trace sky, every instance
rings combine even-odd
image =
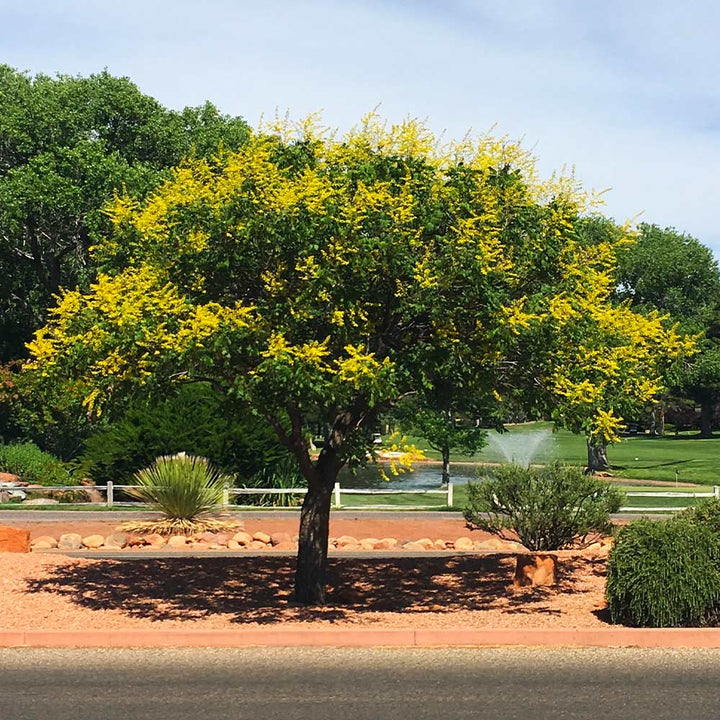
[[[298,119],[319,110],[326,125],[346,131],[374,107],[392,123],[409,116],[423,118],[431,128],[449,138],[462,138],[468,131],[488,131],[518,139],[537,156],[542,174],[571,167],[586,189],[606,191],[604,212],[613,218],[671,226],[698,238],[720,258],[720,239],[718,175],[720,171],[720,2],[705,0],[385,0],[0,0],[0,62],[31,73],[86,75],[103,70],[130,78],[145,92],[175,110],[210,100],[223,112],[244,117],[251,125],[280,111]]]

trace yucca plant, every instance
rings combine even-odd
[[[138,532],[154,532],[164,534],[177,534],[230,527],[231,523],[207,517],[222,502],[224,486],[231,480],[212,466],[206,458],[182,454],[158,457],[149,467],[136,473],[135,478],[139,487],[127,489],[129,494],[147,503],[164,515],[162,520],[153,522],[127,523],[125,529]]]

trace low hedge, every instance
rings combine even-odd
[[[606,595],[612,622],[637,627],[691,627],[717,625],[719,620],[720,596],[720,538],[709,525],[687,516],[678,516],[666,521],[638,520],[621,529],[608,559]]]

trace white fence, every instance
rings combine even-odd
[[[335,483],[332,496],[332,508],[353,510],[366,509],[387,509],[409,507],[416,509],[435,509],[439,507],[452,507],[454,496],[452,483],[441,489],[421,489],[411,490],[342,488],[339,483]],[[18,492],[27,493],[38,492],[47,493],[71,491],[83,491],[96,490],[105,494],[105,502],[72,502],[73,505],[116,507],[139,506],[146,504],[141,502],[115,501],[115,490],[127,490],[140,487],[136,485],[117,485],[110,481],[104,485],[58,486],[45,486],[41,488],[5,487],[0,489],[0,497],[4,491],[9,494]],[[359,505],[343,505],[342,495],[436,495],[445,496],[444,504],[422,505],[367,504]],[[276,489],[272,488],[225,488],[223,495],[223,508],[231,505],[230,496],[257,495],[306,495],[307,488]],[[232,507],[245,508],[257,508],[257,505],[245,505],[233,502]]]
[[[454,502],[454,489],[452,483],[441,489],[372,489],[342,488],[339,483],[335,483],[332,496],[332,507],[336,509],[357,510],[388,509],[436,509],[440,507],[452,507]],[[41,488],[5,487],[0,488],[0,500],[4,493],[11,494],[19,491],[25,493],[39,492],[43,493],[96,490],[105,493],[105,502],[80,502],[71,504],[76,505],[115,507],[138,506],[145,504],[141,502],[115,502],[115,491],[136,488],[136,485],[116,485],[112,482],[108,482],[104,485],[86,486],[46,486]],[[374,504],[344,504],[342,496],[384,496],[400,495],[445,496],[445,503],[424,505]],[[679,499],[684,498],[695,500],[707,498],[720,498],[720,486],[713,486],[712,492],[641,491],[625,493],[627,498]],[[299,496],[307,493],[307,488],[276,489],[272,488],[225,488],[222,507],[231,506],[231,496],[272,495],[290,495]],[[687,503],[683,505],[661,506],[635,506],[629,505],[619,508],[621,513],[673,512],[681,511],[693,503]],[[235,501],[231,507],[244,508],[257,508],[257,505],[244,505]],[[274,506],[265,506],[269,509]]]

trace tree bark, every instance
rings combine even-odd
[[[607,459],[607,447],[605,443],[601,442],[596,445],[591,444],[589,437],[587,443],[587,458],[588,456],[587,471],[589,475],[599,470],[608,470],[610,466]]]
[[[327,472],[308,482],[308,490],[301,509],[297,562],[295,576],[295,600],[304,605],[323,605],[325,601],[325,579],[327,563],[330,509],[332,492],[337,474],[331,478],[331,472]]]
[[[448,485],[450,478],[450,450],[448,446],[444,445],[441,450],[442,456],[442,485]]]
[[[665,435],[665,405],[662,401],[658,406],[657,419],[656,430],[656,434],[661,437]]]
[[[712,437],[712,427],[715,403],[707,400],[702,402],[701,407],[701,437]]]

